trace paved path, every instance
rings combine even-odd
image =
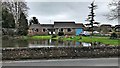
[[[3,62],[3,66],[118,66],[118,58],[96,58],[92,59],[69,59],[55,60],[35,60],[21,61],[5,61]]]

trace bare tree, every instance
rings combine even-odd
[[[120,0],[114,0],[108,4],[108,9],[109,7],[110,12],[106,15],[109,20],[111,20],[118,19],[120,16]]]
[[[23,13],[27,16],[27,11],[29,8],[27,6],[26,2],[23,0],[5,0],[2,2],[2,6],[3,6],[9,10],[9,13],[10,11],[13,15],[15,20],[16,25],[16,29],[19,25],[19,23],[18,19],[20,18],[20,14]]]
[[[27,11],[29,8],[27,6],[26,2],[23,0],[4,0],[2,3],[2,8],[5,9],[3,8],[8,9],[6,10],[14,16],[12,16],[14,19],[15,27],[16,31],[15,29],[16,33],[16,34],[20,32],[21,30],[22,35],[26,34],[25,35],[27,34],[28,22],[26,18],[27,18]],[[9,23],[7,20],[7,24]],[[6,17],[8,20],[9,16],[8,18]]]

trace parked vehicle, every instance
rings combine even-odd
[[[90,33],[88,31],[84,31],[80,34],[83,36],[90,36]]]

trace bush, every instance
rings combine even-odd
[[[4,35],[3,37],[2,35],[2,40],[8,40],[9,38],[9,36],[8,35]]]
[[[52,35],[52,39],[53,38],[57,37],[57,35]]]
[[[110,37],[110,39],[117,39],[117,37],[118,37],[116,33],[112,33]]]
[[[64,32],[60,32],[59,31],[58,36],[63,36],[64,34]]]
[[[26,36],[28,33],[28,31],[26,30],[18,30],[17,33],[17,35],[21,35],[19,36],[24,35]]]

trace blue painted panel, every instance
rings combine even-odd
[[[83,31],[83,29],[79,28],[80,29],[76,29],[76,35],[80,35]]]

